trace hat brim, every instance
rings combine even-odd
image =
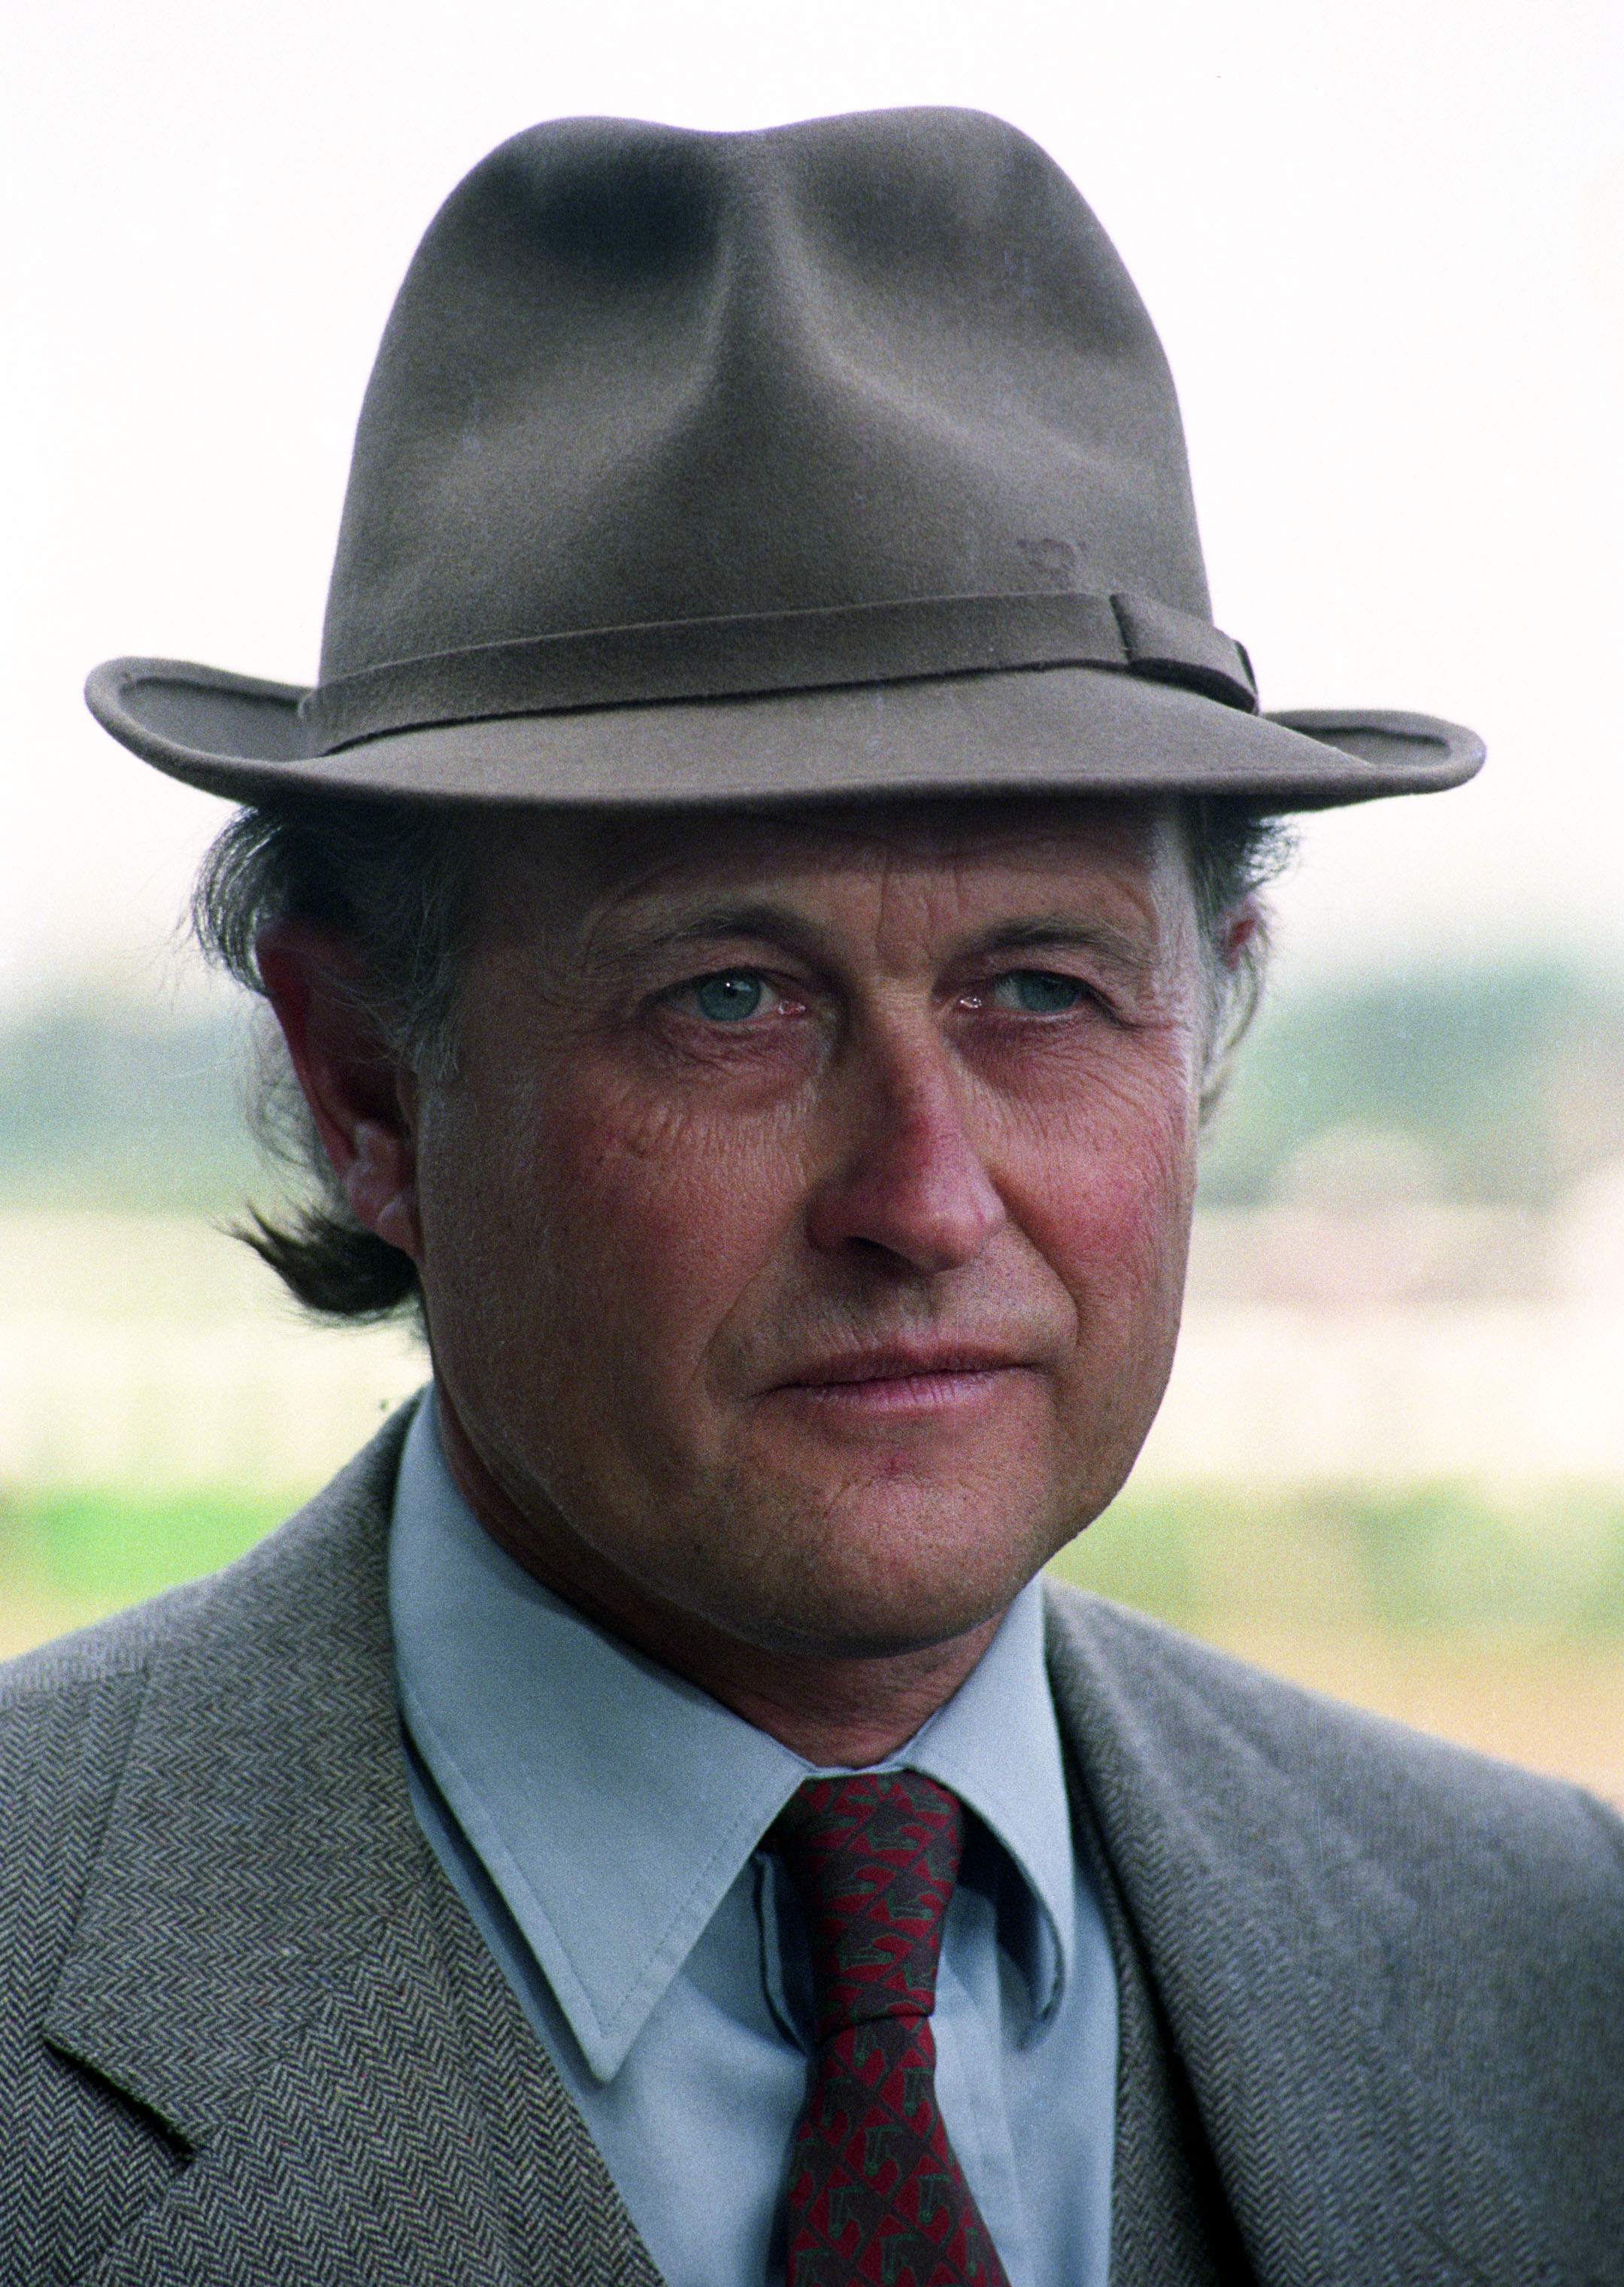
[[[198,788],[246,803],[295,791],[442,801],[607,808],[743,803],[896,795],[1059,792],[1127,795],[1179,793],[1234,795],[1267,810],[1305,810],[1451,787],[1471,777],[1485,757],[1482,740],[1465,728],[1426,715],[1346,708],[1251,716],[1175,685],[1109,669],[1063,665],[804,691],[525,714],[399,730],[311,756],[298,708],[304,690],[177,661],[123,658],[97,668],[85,687],[90,710],[112,736],[160,770]]]

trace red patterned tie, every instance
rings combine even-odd
[[[805,1912],[812,1960],[816,2046],[792,2152],[788,2199],[787,2287],[1008,2287],[1005,2275],[949,2141],[934,2089],[935,2049],[931,2026],[943,1919],[956,1879],[962,1842],[962,1808],[951,1792],[910,1771],[804,1782],[771,1832]]]

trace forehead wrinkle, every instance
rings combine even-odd
[[[1048,873],[1046,911],[981,931],[953,932],[953,957],[1003,943],[1082,942],[1124,969],[1153,968],[1163,935],[1151,879],[1158,871],[1167,819],[1161,807],[1097,803],[974,806],[924,802],[802,812],[777,819],[748,812],[709,819],[703,842],[690,819],[667,819],[657,845],[651,819],[591,827],[534,842],[521,832],[494,856],[486,910],[506,908],[501,933],[579,959],[635,960],[676,945],[735,937],[780,942],[827,958],[836,935],[816,912],[716,880],[767,862],[774,870],[833,884],[855,876],[866,880],[877,900],[875,937],[883,942],[899,898],[963,903],[967,880],[984,867],[1010,876],[997,891],[1018,914],[1022,874]],[[1147,960],[1126,932],[1097,917],[1052,909],[1053,874],[1069,863],[1106,882],[1143,913],[1153,949]],[[653,906],[647,926],[621,926]]]
[[[772,900],[753,899],[731,903],[718,902],[681,920],[674,917],[663,926],[657,920],[648,927],[618,935],[613,925],[619,914],[615,909],[602,917],[603,933],[612,940],[613,954],[634,961],[684,946],[738,940],[772,943],[808,952],[826,953],[830,946],[827,933],[814,918]]]
[[[1171,803],[1157,800],[1080,795],[961,796],[921,795],[885,798],[792,803],[769,808],[743,805],[706,811],[650,811],[576,825],[571,835],[578,862],[591,876],[594,890],[603,894],[644,886],[698,859],[706,864],[746,862],[763,848],[776,858],[799,851],[808,867],[831,859],[842,870],[870,857],[885,863],[987,857],[1073,841],[1081,830],[1101,843],[1127,843],[1147,856],[1161,827],[1177,814]]]
[[[624,906],[613,906],[599,918],[599,948],[611,958],[635,963],[689,946],[744,942],[778,946],[826,962],[837,955],[838,936],[818,914],[777,900],[755,898],[713,904],[694,913],[622,932],[615,924],[627,918]],[[943,950],[948,960],[958,961],[1005,950],[1068,948],[1089,951],[1113,968],[1139,980],[1156,969],[1158,946],[1099,917],[1060,906],[953,934]],[[947,885],[929,879],[911,884],[926,899]],[[891,902],[888,874],[874,884],[881,910]],[[962,893],[962,876],[956,867],[950,895]]]

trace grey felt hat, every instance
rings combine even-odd
[[[622,804],[943,790],[1210,791],[1292,809],[1459,784],[1483,759],[1473,733],[1425,716],[1358,709],[1263,716],[1245,650],[1213,627],[1171,374],[1139,297],[1092,213],[1046,154],[1011,127],[975,112],[909,109],[829,119],[755,133],[705,134],[612,119],[555,122],[515,137],[469,174],[430,226],[393,309],[363,407],[329,598],[319,685],[310,691],[165,660],[116,660],[90,677],[88,703],[112,735],[174,777],[240,800],[297,787],[437,798]]]

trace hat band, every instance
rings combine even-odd
[[[387,732],[492,717],[769,693],[1065,665],[1101,667],[1178,683],[1243,712],[1257,712],[1257,688],[1244,648],[1202,620],[1139,594],[1063,592],[911,599],[824,609],[654,622],[544,636],[393,661],[319,685],[299,705],[314,755]]]

